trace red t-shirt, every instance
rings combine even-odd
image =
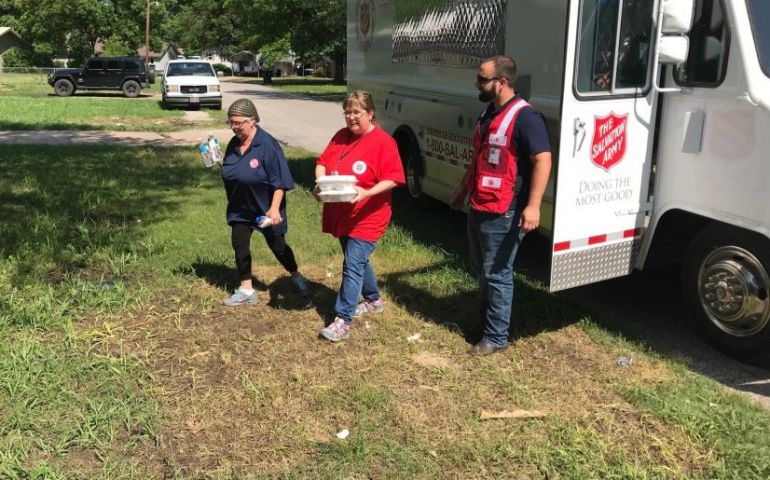
[[[337,132],[319,158],[317,164],[325,167],[327,176],[335,171],[340,175],[356,175],[358,187],[369,189],[385,179],[401,184],[405,183],[403,168],[395,141],[382,128],[376,127],[371,131],[357,139],[347,127]],[[385,233],[391,216],[392,193],[388,191],[366,199],[355,204],[345,202],[337,203],[325,203],[323,207],[322,228],[324,233],[329,233],[338,238],[345,236],[375,242]]]

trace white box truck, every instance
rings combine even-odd
[[[519,65],[518,92],[545,115],[557,162],[542,206],[543,232],[552,239],[551,290],[556,291],[620,276],[652,265],[682,264],[682,291],[696,321],[718,347],[736,354],[751,354],[769,350],[770,336],[770,0],[348,0],[348,85],[372,92],[377,108],[377,120],[397,141],[405,163],[410,194],[447,201],[472,158],[471,138],[480,105],[474,83],[478,61],[498,53],[512,56]]]

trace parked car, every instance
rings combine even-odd
[[[73,94],[79,89],[90,89],[94,90],[115,89],[121,90],[124,96],[131,98],[138,97],[142,89],[150,86],[154,81],[155,76],[154,65],[146,65],[142,57],[94,57],[87,60],[83,68],[59,69],[48,75],[48,83],[53,87],[55,95],[67,97]]]
[[[211,64],[203,60],[170,60],[166,67],[161,85],[163,106],[184,105],[209,106],[218,109],[222,109],[222,95],[218,78]]]

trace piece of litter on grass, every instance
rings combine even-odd
[[[365,321],[365,329],[369,329],[371,327],[369,322],[367,321]]]
[[[438,456],[437,452],[433,450],[429,450],[428,453],[432,456],[436,458],[438,457]]]
[[[416,333],[412,335],[406,338],[409,343],[415,343],[421,340],[421,335],[420,333]]]
[[[629,366],[633,363],[633,359],[629,357],[624,356],[617,358],[614,362],[614,366],[627,367]]]
[[[336,437],[343,440],[347,438],[348,437],[350,433],[348,429],[343,429],[336,434]]]
[[[536,411],[530,411],[518,409],[510,411],[503,411],[495,412],[484,410],[483,409],[480,415],[480,420],[503,419],[517,419],[538,418],[542,418],[546,416],[546,412]]]

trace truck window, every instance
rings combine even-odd
[[[747,0],[748,8],[758,54],[761,67],[766,76],[770,77],[770,3],[766,0]]]
[[[113,60],[108,60],[107,63],[107,69],[110,70],[119,70],[121,69],[120,64],[120,60],[115,59]]]
[[[596,95],[627,94],[646,90],[649,85],[650,46],[653,35],[653,2],[640,0],[582,0],[577,59],[576,91],[580,94]]]
[[[726,71],[729,42],[729,34],[721,0],[696,0],[693,25],[689,35],[689,49],[688,56],[685,62],[674,69],[674,77],[677,82],[682,85],[704,87],[716,87],[723,81]]]
[[[124,70],[127,72],[137,72],[141,71],[142,67],[142,61],[138,59],[126,59],[124,62]]]
[[[99,70],[103,69],[103,61],[100,59],[90,59],[87,64],[87,69],[90,70]]]

